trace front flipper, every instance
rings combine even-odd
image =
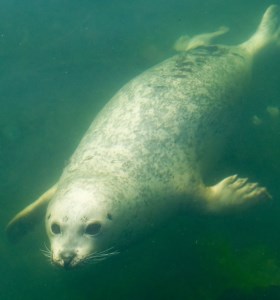
[[[234,208],[252,205],[261,201],[266,200],[272,198],[265,187],[261,187],[256,183],[248,183],[248,178],[240,178],[236,175],[233,175],[224,179],[215,185],[209,187],[203,188],[202,197],[205,202],[207,211],[213,212],[217,212],[229,210]]]
[[[17,214],[8,224],[6,228],[7,236],[8,234],[9,239],[13,241],[17,240],[24,235],[29,231],[39,222],[44,218],[45,208],[47,204],[54,195],[57,189],[57,185],[54,185],[42,195],[34,202],[29,205],[24,209]]]

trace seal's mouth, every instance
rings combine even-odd
[[[78,251],[72,250],[63,250],[58,253],[54,251],[51,252],[51,260],[52,264],[64,269],[71,269],[76,267],[79,265],[81,265],[81,261],[82,263],[84,259],[78,255]]]
[[[52,264],[61,269],[70,270],[82,265],[79,260],[73,258],[72,260],[64,259],[52,260]]]
[[[79,265],[79,261],[74,257],[64,258],[64,257],[56,260],[54,259],[53,258],[52,263],[56,266],[60,268],[66,269],[67,270],[72,269]]]
[[[114,247],[111,247],[102,251],[97,251],[84,256],[81,256],[76,253],[78,252],[70,251],[62,251],[58,254],[57,254],[53,251],[51,251],[45,244],[46,250],[41,250],[44,256],[46,256],[51,263],[52,264],[60,268],[68,270],[73,269],[77,267],[86,265],[95,264],[103,261],[109,258],[118,254],[119,254],[119,251],[116,251]]]
[[[59,253],[57,253],[49,249],[45,243],[45,249],[41,249],[41,251],[46,258],[47,256],[48,262],[49,260],[51,264],[60,268],[67,269],[71,269],[76,267],[82,263],[79,262],[83,261],[83,259],[79,257],[75,251],[62,251]]]

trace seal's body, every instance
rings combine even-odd
[[[188,45],[188,51],[184,51],[145,72],[125,85],[103,109],[88,130],[64,171],[57,185],[41,197],[37,202],[14,218],[7,228],[12,232],[16,224],[20,224],[40,206],[51,198],[46,215],[46,229],[51,242],[52,261],[61,267],[73,267],[89,260],[101,260],[113,254],[117,250],[173,215],[184,206],[193,205],[209,211],[218,212],[248,203],[254,203],[269,196],[265,188],[257,186],[233,175],[210,187],[204,186],[203,175],[210,162],[215,164],[215,156],[221,148],[231,129],[237,125],[238,115],[243,108],[242,96],[250,78],[251,67],[254,56],[261,48],[276,41],[279,35],[279,7],[271,6],[267,10],[257,31],[253,37],[241,45],[233,47],[211,45],[195,47]]]

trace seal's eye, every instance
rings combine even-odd
[[[56,235],[61,233],[61,230],[60,225],[59,225],[56,223],[52,223],[51,228],[52,233]]]
[[[100,232],[101,226],[102,225],[98,222],[93,222],[95,223],[92,223],[88,225],[87,226],[85,230],[85,233],[89,235],[95,235]]]

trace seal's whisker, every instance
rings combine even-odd
[[[42,253],[50,255],[52,253],[49,251],[44,249],[40,249],[40,250]]]
[[[48,255],[44,253],[43,254],[47,259],[51,260],[51,256]]]
[[[115,248],[113,246],[111,247],[99,252],[97,252],[98,254],[110,252],[109,251]]]
[[[51,251],[46,244],[45,242],[44,245],[46,249],[46,252],[47,250],[50,254],[51,252]]]
[[[114,249],[114,247],[111,247],[102,251],[92,253],[87,256],[83,259],[83,263],[97,263],[103,261],[112,256],[119,254],[119,251],[116,251],[108,252]]]
[[[41,253],[46,256],[48,257],[52,256],[51,255],[49,252],[42,249],[40,249]]]
[[[50,261],[52,261],[52,255],[51,251],[44,242],[44,245],[45,249],[40,249],[41,253]]]

